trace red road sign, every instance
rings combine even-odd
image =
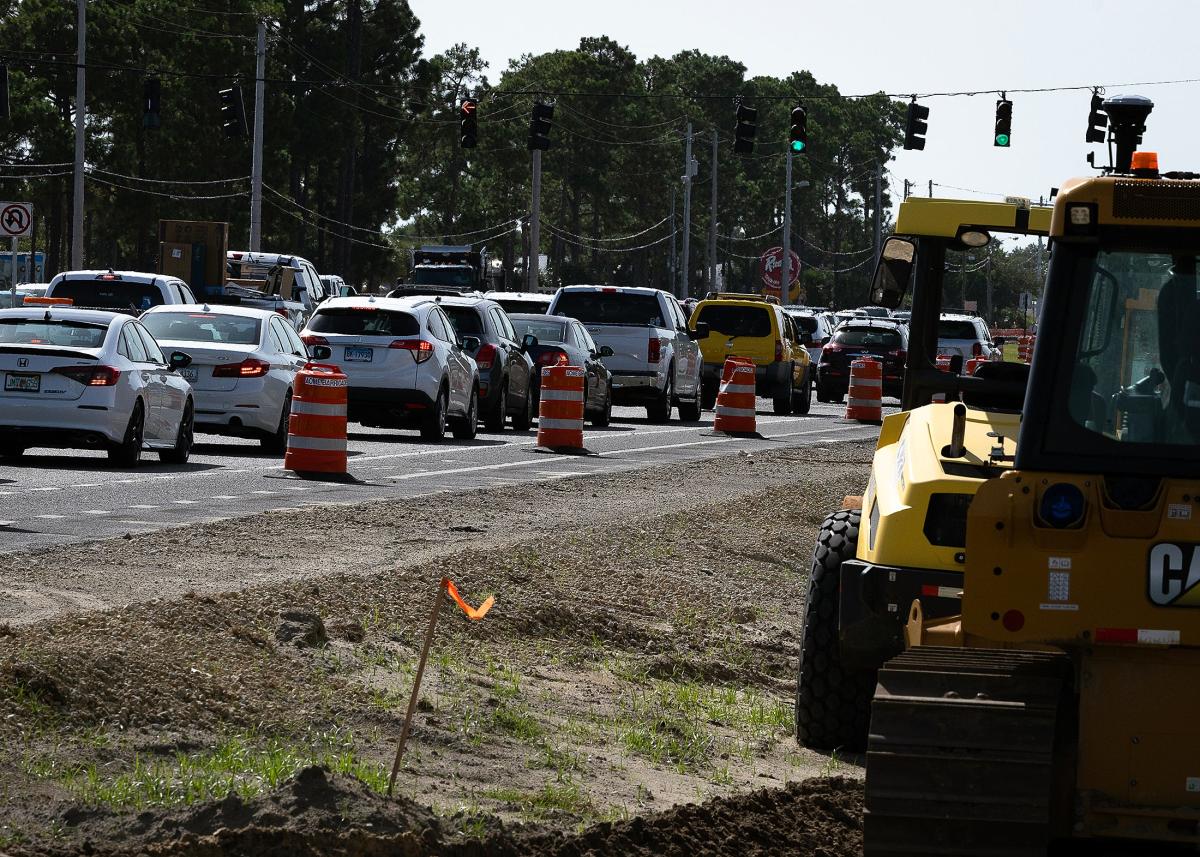
[[[765,251],[761,256],[759,262],[759,271],[763,295],[780,297],[780,282],[782,275],[783,247],[776,246]],[[789,297],[794,296],[799,291],[796,287],[800,270],[800,260],[798,254],[794,251],[790,251],[790,270]]]
[[[0,202],[0,237],[15,238],[28,236],[31,232],[32,222],[32,204],[20,202]]]

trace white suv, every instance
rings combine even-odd
[[[965,368],[966,361],[977,357],[990,360],[1001,351],[993,342],[987,325],[981,317],[963,314],[942,313],[939,318],[937,351],[939,355],[961,356]]]
[[[189,285],[174,277],[146,272],[108,270],[68,271],[56,275],[48,285],[46,296],[70,300],[74,306],[81,308],[106,309],[136,314],[155,306],[197,303]]]
[[[472,439],[476,436],[479,410],[479,376],[476,364],[466,351],[480,347],[476,337],[457,338],[454,327],[436,301],[424,297],[384,298],[358,296],[330,299],[319,306],[300,335],[318,361],[335,364],[349,377],[348,418],[354,422],[373,427],[418,427],[426,440],[441,440],[448,421],[456,439]]]

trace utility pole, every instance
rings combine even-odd
[[[687,299],[689,292],[691,196],[691,179],[695,172],[692,156],[692,124],[689,120],[687,125],[685,155],[685,172],[682,178],[683,182],[683,226],[681,272],[679,290],[679,299]]]
[[[715,127],[712,131],[711,158],[711,192],[710,213],[709,256],[711,268],[709,280],[710,288],[714,291],[718,290],[717,279],[718,260],[717,255],[717,236],[718,224],[717,220],[718,198],[718,133]]]
[[[785,166],[785,189],[782,246],[782,257],[780,287],[780,304],[786,306],[790,301],[791,269],[791,210],[792,188],[792,168],[793,154],[792,147],[788,144],[786,153]]]
[[[903,199],[907,200],[910,194],[910,188],[912,183],[908,179],[904,179],[904,186]]]
[[[1037,236],[1037,252],[1035,260],[1036,281],[1035,286],[1040,289],[1043,283],[1043,250],[1042,235]],[[1044,205],[1044,197],[1039,196],[1039,206]]]
[[[986,310],[986,319],[990,325],[993,319],[993,289],[992,266],[992,245],[990,242],[987,249],[986,272],[986,290],[985,294]]]
[[[85,164],[86,82],[86,0],[77,0],[77,49],[75,115],[75,141],[71,267],[77,270],[84,268],[84,172]]]
[[[671,197],[670,232],[670,245],[668,265],[668,283],[670,283],[672,288],[675,288],[677,264],[676,249],[676,189],[672,186]]]
[[[539,251],[540,243],[540,197],[541,191],[542,149],[533,149],[532,154],[532,193],[530,227],[530,241],[529,262],[527,268],[527,285],[530,292],[538,292],[540,261]]]
[[[875,174],[874,197],[874,242],[875,258],[879,259],[882,248],[882,165],[877,162]]]
[[[252,186],[251,199],[249,248],[253,253],[261,250],[262,213],[263,140],[264,128],[265,103],[266,29],[265,20],[258,21],[256,59],[255,109],[253,139],[251,179]]]

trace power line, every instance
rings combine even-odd
[[[88,173],[84,177],[90,181],[97,182],[115,188],[136,193],[168,198],[176,200],[197,200],[201,201],[218,199],[241,198],[248,196],[249,190],[231,193],[204,195],[195,195],[158,191],[143,188],[131,187],[104,179]]]
[[[639,237],[655,229],[670,220],[670,214],[656,223],[638,232],[623,236],[615,237],[593,237],[574,234],[554,224],[546,223],[545,225],[552,227],[559,232],[572,238],[599,243],[614,243],[628,240]]]

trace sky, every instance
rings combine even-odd
[[[1086,153],[1095,148],[1098,163],[1108,163],[1104,147],[1084,144],[1090,91],[1022,93],[1015,90],[1051,87],[1108,85],[1107,94],[1143,94],[1156,102],[1142,149],[1159,152],[1161,169],[1200,170],[1200,82],[1151,86],[1124,86],[1120,84],[1200,78],[1200,67],[1195,61],[1200,5],[1196,0],[1052,0],[981,3],[942,0],[810,2],[675,0],[514,0],[507,2],[409,0],[422,26],[428,56],[461,42],[478,47],[489,64],[488,79],[495,84],[512,56],[578,47],[580,37],[606,35],[629,48],[640,59],[692,49],[733,58],[747,67],[747,75],[785,76],[802,68],[848,95],[882,91],[899,94],[1004,89],[1013,103],[1012,148],[1000,150],[992,145],[995,94],[921,99],[931,109],[925,150],[900,151],[889,166],[897,189],[908,178],[923,195],[933,179],[935,195],[990,199],[1013,195],[1037,199],[1073,176],[1089,174]]]

